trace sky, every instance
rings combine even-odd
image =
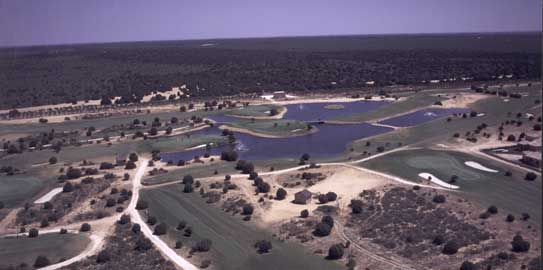
[[[125,41],[198,39],[285,36],[414,33],[488,32],[542,31],[542,0],[262,0],[121,0],[0,0],[0,46],[17,46],[51,44],[108,42]]]

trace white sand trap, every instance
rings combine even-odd
[[[473,168],[484,171],[488,172],[497,173],[498,171],[484,166],[476,162],[472,161],[466,161],[465,164],[466,165]]]
[[[202,144],[200,145],[184,149],[186,150],[184,151],[191,150],[192,150],[204,148],[206,147],[206,144]]]
[[[419,177],[429,180],[434,183],[440,186],[451,189],[457,189],[460,187],[458,186],[449,184],[442,180],[429,173],[419,173]]]
[[[41,204],[49,201],[55,197],[55,196],[63,191],[63,188],[54,188],[49,192],[35,201],[33,202],[36,204]]]
[[[449,148],[449,146],[444,144],[437,144],[437,146],[444,148]]]

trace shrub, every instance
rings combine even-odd
[[[112,207],[116,205],[116,200],[113,198],[108,198],[106,202],[106,207]]]
[[[511,142],[515,142],[516,140],[515,136],[511,134],[512,135],[510,135],[507,137],[507,141]]]
[[[139,199],[136,205],[136,209],[139,210],[143,210],[148,208],[148,204],[147,201],[140,199]]]
[[[210,250],[212,243],[213,242],[209,239],[203,239],[195,244],[192,248],[191,250],[194,252],[206,252]]]
[[[358,214],[362,212],[363,208],[363,202],[360,200],[351,200],[350,205],[349,205],[351,208],[353,214]]]
[[[194,190],[193,186],[191,185],[193,184],[185,184],[183,190],[184,193],[192,193]]]
[[[434,238],[432,242],[435,245],[442,245],[445,241],[444,237],[440,235],[438,235],[435,237]]]
[[[58,160],[57,158],[53,156],[53,158],[52,156],[49,160],[49,164],[55,164],[59,161]]]
[[[121,216],[118,222],[118,223],[123,225],[129,223],[130,223],[131,220],[129,215],[124,214],[122,215]]]
[[[530,244],[529,242],[524,240],[521,235],[516,235],[511,243],[513,252],[528,252],[530,248]]]
[[[69,167],[66,173],[66,177],[69,179],[74,179],[78,178],[82,176],[82,174],[81,170],[76,168],[73,168]]]
[[[38,237],[39,233],[39,230],[35,228],[31,228],[28,233],[28,237],[31,238],[33,238]]]
[[[255,245],[254,245],[257,250],[257,251],[259,254],[268,253],[271,248],[272,250],[272,245],[271,241],[265,240],[260,240],[256,242]]]
[[[321,222],[328,224],[331,228],[334,226],[334,221],[332,217],[328,215],[322,217]]]
[[[136,223],[135,225],[134,223],[131,229],[133,233],[137,234],[141,231],[141,227],[140,225]]]
[[[484,212],[480,214],[479,217],[481,219],[486,219],[490,217],[490,213],[486,212]]]
[[[457,253],[459,248],[459,247],[456,241],[452,240],[451,240],[446,243],[445,244],[442,250],[442,253],[448,255],[452,255]]]
[[[190,227],[186,227],[188,228],[185,228],[184,232],[184,236],[186,237],[190,237],[192,233],[192,228]]]
[[[49,260],[46,256],[40,255],[36,257],[36,259],[33,266],[36,268],[41,268],[50,265],[50,261]]]
[[[182,241],[179,240],[175,242],[175,246],[174,247],[175,249],[179,249],[182,248],[183,244]]]
[[[505,222],[513,222],[515,220],[515,216],[511,214],[508,214],[505,220],[507,221]]]
[[[183,230],[186,226],[186,222],[184,221],[180,221],[177,226],[176,229],[180,231],[181,230]]]
[[[319,223],[318,223],[313,233],[314,235],[322,237],[324,236],[328,236],[330,234],[332,227],[326,223],[322,222],[321,222]]]
[[[142,237],[136,241],[135,250],[142,252],[144,252],[152,248],[152,242],[146,238]]]
[[[136,166],[135,162],[132,161],[128,161],[125,166],[125,169],[129,170],[137,168],[136,167]]]
[[[156,224],[157,220],[158,219],[154,216],[150,216],[152,215],[148,216],[147,220],[147,224],[151,225],[152,226]]]
[[[497,214],[498,212],[498,208],[495,206],[494,205],[490,206],[487,210],[487,212],[489,212],[491,214]]]
[[[221,158],[221,160],[230,161],[228,162],[236,161],[238,158],[238,153],[232,150],[230,151],[225,151],[221,152],[220,160]]]
[[[44,228],[49,226],[49,224],[48,220],[44,218],[44,219],[41,220],[40,225],[41,228]]]
[[[50,202],[45,202],[43,205],[43,209],[49,210],[53,208],[53,204]]]
[[[228,180],[226,181],[231,180],[231,176],[227,174],[226,176],[225,174],[225,180]]]
[[[67,181],[63,187],[63,192],[68,193],[68,192],[72,192],[74,188],[72,183],[68,182]]]
[[[334,245],[333,245],[329,248],[328,253],[327,259],[332,260],[342,259],[344,253],[344,249],[342,245],[340,244],[336,244]]]
[[[431,200],[435,203],[445,203],[446,199],[447,198],[443,195],[439,194],[440,195],[433,196],[435,197]]]
[[[67,234],[68,233],[67,229],[63,228],[61,228],[59,232],[61,234]]]
[[[166,234],[167,230],[167,225],[164,223],[160,223],[159,225],[155,226],[153,234],[156,235],[162,235]]]
[[[535,181],[533,180],[537,179],[537,175],[536,174],[532,172],[529,172],[526,174],[524,179],[528,181]]]
[[[324,194],[322,194],[318,196],[319,203],[324,204],[328,202],[328,197]]]
[[[252,215],[252,214],[254,210],[253,206],[250,204],[247,203],[242,206],[242,214],[245,215]]]
[[[301,211],[300,216],[302,218],[307,218],[309,215],[309,211],[306,209],[305,209]]]
[[[192,175],[185,175],[182,180],[182,183],[186,185],[187,184],[188,184],[192,185],[194,183],[194,179]]]
[[[337,198],[337,194],[333,192],[328,192],[327,194],[326,192],[326,196],[328,200],[329,201],[335,201]]]
[[[99,167],[100,170],[104,170],[113,169],[114,167],[115,166],[111,163],[107,162],[102,162]]]
[[[131,153],[129,156],[129,160],[133,162],[139,161],[138,160],[138,155],[135,153]]]
[[[510,171],[506,171],[505,174],[505,176],[510,176],[508,177],[512,176],[512,172]]]
[[[527,213],[522,213],[521,216],[521,220],[526,221],[529,219],[530,219],[530,215]]]
[[[91,230],[91,225],[87,223],[83,223],[80,228],[80,231],[83,232],[87,232]]]
[[[260,193],[266,193],[270,191],[271,187],[268,183],[264,182],[262,182],[257,185],[257,191]]]
[[[107,262],[112,258],[107,250],[103,250],[99,252],[96,259],[96,262],[100,264],[103,263]]]
[[[464,261],[461,265],[460,270],[474,270],[476,269],[476,265],[471,262],[467,261]]]
[[[281,200],[285,199],[286,195],[287,195],[287,191],[285,189],[281,188],[279,188],[276,193],[275,199],[277,200]]]

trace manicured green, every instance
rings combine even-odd
[[[18,237],[20,238],[0,238],[0,268],[6,267],[10,265],[15,266],[25,263],[29,265],[29,269],[33,269],[31,266],[33,265],[37,256],[42,255],[47,257],[52,264],[59,262],[59,261],[71,258],[79,254],[87,247],[90,242],[89,238],[83,234],[67,234],[52,233],[40,235],[36,238]]]
[[[229,110],[224,114],[236,116],[251,117],[259,117],[270,116],[270,111],[273,109],[278,109],[282,106],[271,104],[265,104],[261,105],[257,105],[232,109]]]
[[[12,207],[18,205],[26,199],[32,198],[34,196],[46,185],[45,181],[33,176],[24,175],[20,175],[6,176],[2,175],[0,178],[0,199],[5,205],[5,207]]]
[[[257,269],[265,270],[280,269],[291,270],[306,269],[339,269],[343,267],[330,261],[325,260],[323,256],[319,256],[312,254],[299,245],[292,243],[283,243],[273,239],[269,232],[259,229],[248,222],[242,221],[239,215],[233,216],[220,210],[217,206],[206,204],[204,199],[200,198],[198,192],[187,194],[182,191],[182,184],[160,188],[142,190],[141,198],[148,201],[150,214],[156,216],[160,222],[165,222],[170,227],[168,234],[164,239],[173,246],[176,240],[181,240],[185,246],[191,246],[195,241],[207,238],[212,240],[211,252],[213,264],[219,269],[225,270],[232,269],[240,270]],[[271,240],[273,247],[269,254],[259,255],[253,245],[258,240],[264,239]],[[181,220],[186,221],[188,226],[192,227],[193,232],[191,237],[186,237],[174,229]]]
[[[518,215],[525,212],[530,214],[534,222],[541,225],[541,177],[534,181],[528,181],[524,180],[526,172],[511,166],[492,160],[454,151],[442,151],[426,149],[419,149],[394,152],[362,163],[359,166],[396,175],[412,181],[422,181],[418,174],[424,172],[430,173],[447,182],[454,175],[458,175],[456,184],[461,188],[454,193],[480,205],[484,210],[491,205],[497,206],[500,210],[500,218],[504,218],[509,212]],[[467,161],[474,161],[486,167],[500,171],[496,173],[487,172],[472,168],[464,164]],[[504,176],[507,170],[512,172],[512,177]]]

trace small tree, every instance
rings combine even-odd
[[[331,232],[332,227],[326,223],[322,222],[321,222],[319,223],[318,223],[313,233],[314,235],[322,237],[324,236],[328,236]]]
[[[111,258],[111,257],[108,251],[107,250],[103,250],[99,252],[97,256],[96,262],[100,264],[108,262]]]
[[[203,239],[195,244],[192,248],[192,251],[195,252],[206,252],[210,250],[212,243],[213,242],[209,239]]]
[[[136,165],[134,161],[128,160],[130,161],[126,162],[125,169],[129,170],[137,168],[136,167]]]
[[[136,205],[136,209],[139,210],[143,210],[148,208],[148,204],[147,201],[143,200],[144,199],[139,199]]]
[[[80,228],[80,231],[83,232],[87,232],[91,230],[91,225],[87,223],[83,223]]]
[[[442,253],[448,255],[452,255],[457,253],[459,248],[459,247],[456,241],[455,240],[451,240],[446,243],[445,244],[442,250]]]
[[[285,189],[281,188],[279,188],[276,193],[275,199],[277,200],[281,200],[285,199],[286,195],[287,195],[287,191]]]
[[[327,191],[326,196],[329,202],[330,201],[335,201],[337,198],[337,194],[333,192],[328,192]]]
[[[267,253],[272,249],[272,245],[271,241],[265,240],[258,240],[255,244],[255,248],[256,248],[258,253],[260,254]]]
[[[39,233],[39,230],[35,228],[31,228],[28,233],[28,237],[30,238],[34,238],[38,237]]]
[[[300,216],[302,218],[307,218],[309,215],[309,211],[306,209],[305,209],[301,211]]]
[[[528,172],[525,176],[525,180],[529,181],[533,181],[537,179],[537,175],[536,174],[532,172]]]
[[[528,252],[530,248],[530,244],[529,242],[524,240],[521,235],[516,235],[511,243],[513,252]]]
[[[131,153],[129,156],[129,160],[133,162],[139,161],[138,160],[138,155],[135,153]]]
[[[164,223],[160,223],[159,225],[155,226],[153,234],[156,235],[162,235],[166,234],[167,230],[167,225]]]
[[[52,156],[49,160],[49,164],[56,164],[58,162],[57,158],[53,156],[53,158]]]
[[[487,212],[489,212],[491,214],[497,214],[498,212],[498,208],[496,206],[492,205],[493,206],[488,207]]]
[[[72,192],[74,188],[73,189],[73,185],[69,182],[68,183],[67,181],[63,187],[63,192],[68,193],[68,192]]]
[[[184,187],[183,192],[186,193],[192,193],[194,190],[193,186],[191,185],[193,184],[185,184]]]
[[[464,261],[461,265],[460,270],[475,270],[477,269],[476,265],[471,262],[467,261]]]
[[[511,214],[508,214],[506,218],[506,222],[513,222],[515,220],[515,216]]]
[[[139,224],[135,223],[135,225],[134,223],[131,229],[133,233],[138,234],[141,230],[141,226]]]
[[[331,260],[335,260],[340,259],[343,257],[344,253],[344,249],[342,244],[333,244],[329,249],[327,259]]]
[[[40,255],[39,254],[36,259],[33,266],[36,268],[40,268],[45,267],[51,264],[49,260],[46,256]]]
[[[254,210],[254,208],[251,204],[247,203],[242,206],[242,214],[245,215],[252,215]]]
[[[186,185],[187,184],[192,184],[194,183],[194,179],[192,175],[185,175],[182,180],[182,183]]]
[[[434,197],[432,201],[435,203],[445,203],[446,199],[447,198],[443,195],[440,194],[435,196]]]

